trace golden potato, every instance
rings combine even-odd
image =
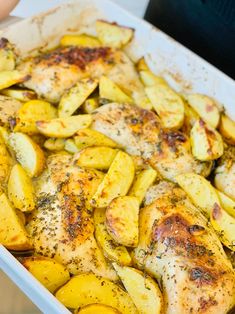
[[[227,142],[230,144],[235,145],[235,122],[228,117],[227,115],[223,114],[222,114],[219,127],[219,130],[222,135],[226,141]]]
[[[15,132],[21,132],[29,134],[36,134],[40,132],[36,126],[36,121],[41,120],[48,120],[53,119],[57,117],[57,111],[55,107],[49,103],[45,101],[41,100],[33,100],[26,102],[19,110],[17,116],[16,125],[14,129]]]
[[[132,98],[122,91],[120,87],[107,77],[105,76],[101,76],[99,83],[99,93],[101,98],[107,99],[114,102],[127,103],[131,103],[133,102]]]
[[[197,206],[209,217],[215,205],[215,204],[220,205],[220,201],[215,189],[208,180],[207,180],[203,177],[197,174],[193,173],[187,173],[185,174],[181,174],[176,177],[176,181],[189,197],[191,199],[195,206]]]
[[[101,146],[99,147],[88,147],[81,150],[75,157],[75,162],[79,167],[94,168],[100,170],[108,170],[113,161],[117,153],[117,150],[109,147],[105,147]]]
[[[195,158],[202,161],[208,161],[212,160],[217,159],[223,155],[224,149],[223,141],[221,135],[214,129],[207,124],[202,120],[200,119],[201,120],[197,120],[191,130],[190,137],[190,139],[192,147],[192,153]]]
[[[74,314],[95,314],[121,314],[118,310],[112,307],[105,305],[101,304],[97,304],[95,303],[83,307],[78,310],[75,311]]]
[[[128,267],[122,267],[113,262],[113,265],[116,271],[128,293],[132,299],[138,310],[142,314],[159,314],[163,313],[163,299],[162,294],[159,288],[157,283],[150,277],[138,270],[134,268]]]
[[[18,217],[22,222],[25,227],[26,222],[26,218],[25,214],[21,211],[17,209],[15,209],[15,211]]]
[[[45,159],[44,154],[42,150],[39,145],[34,142],[30,137],[25,134],[18,132],[14,133],[11,133],[9,137],[9,144],[11,148],[15,153],[16,154],[16,158],[30,177],[34,177],[39,175],[42,171],[44,167],[45,163]]]
[[[65,147],[65,139],[61,138],[50,138],[45,141],[43,146],[47,149],[51,151],[60,151],[64,149]]]
[[[98,85],[98,81],[90,78],[85,78],[83,79],[82,79],[63,95],[60,101],[58,109],[58,113],[60,118],[68,117],[72,115],[83,103],[88,97],[96,88]]]
[[[143,170],[139,173],[137,175],[131,188],[131,189],[128,194],[137,198],[139,202],[139,204],[141,204],[148,189],[154,182],[157,177],[158,174],[157,173],[154,169],[150,168],[149,169]]]
[[[173,129],[178,129],[182,126],[184,119],[184,103],[180,96],[175,92],[168,86],[164,84],[160,84],[152,86],[145,88],[146,93],[150,100],[155,110],[159,116],[161,120],[162,124],[164,128]]]
[[[11,167],[12,161],[11,157],[9,153],[5,144],[5,142],[1,134],[0,135],[0,194],[3,188],[4,189],[7,182]]]
[[[68,152],[72,154],[74,154],[80,151],[79,150],[79,149],[75,143],[74,139],[67,139],[65,142],[64,149]]]
[[[23,104],[19,101],[15,99],[8,97],[4,95],[0,95],[0,125],[9,128],[9,127],[13,128],[15,125],[16,121],[16,117],[18,112],[22,105]]]
[[[14,207],[24,212],[28,212],[33,210],[35,207],[34,195],[34,191],[32,183],[30,178],[22,167],[21,165],[17,164],[16,165],[15,164],[11,170],[11,171],[8,182],[8,196],[9,200],[13,203]]]
[[[185,94],[184,97],[192,108],[196,111],[201,118],[213,128],[217,128],[218,124],[219,124],[220,116],[219,108],[218,107],[213,99],[207,96],[200,94]]]
[[[117,197],[126,195],[132,183],[134,178],[135,172],[134,164],[132,158],[127,154],[121,151],[119,151],[116,155],[108,171],[93,197],[92,196],[91,202],[92,206],[101,208],[107,206],[113,199]]]
[[[118,144],[111,139],[105,135],[95,130],[85,128],[78,131],[76,133],[74,137],[75,144],[76,144],[79,149],[91,146],[105,146],[114,148],[118,146]]]
[[[132,37],[133,37],[134,31],[132,28],[121,26],[115,23],[110,23],[106,21],[101,20],[97,20],[96,23],[96,30],[98,38],[103,45],[112,47],[116,48],[120,48],[127,44],[127,43],[131,41]]]
[[[57,119],[37,121],[36,126],[40,133],[41,133],[46,136],[50,137],[61,138],[65,138],[69,137],[73,135],[80,129],[87,128],[92,123],[92,119],[91,115],[87,114],[81,114],[83,115],[78,115],[62,118],[57,118]]]
[[[64,35],[60,40],[60,45],[63,46],[71,46],[88,47],[97,47],[101,46],[101,44],[97,38],[86,34],[74,35],[70,35]]]
[[[27,250],[32,249],[32,246],[30,240],[22,222],[11,205],[5,194],[4,193],[0,195],[0,218],[1,216],[0,223],[0,243],[4,245],[7,249],[19,251]]]
[[[122,265],[130,265],[131,263],[131,258],[129,253],[125,247],[120,245],[114,241],[107,231],[105,224],[106,217],[105,214],[105,209],[96,208],[94,213],[95,231],[95,236],[98,243],[103,250],[105,256],[109,259],[113,261],[115,261]]]
[[[70,275],[68,271],[65,267],[54,260],[49,258],[43,257],[25,257],[22,261],[23,266],[39,281],[52,293],[53,293],[59,288],[69,281],[70,277]]]
[[[199,116],[196,111],[185,102],[184,105],[184,111],[185,115],[183,128],[183,132],[184,132],[188,135],[190,135],[191,130],[196,121],[199,120]]]
[[[9,41],[5,38],[0,38],[0,71],[10,71],[14,69],[15,67],[15,54],[13,50],[13,47]]]
[[[13,70],[11,71],[4,71],[0,72],[0,90],[7,88],[15,84],[24,82],[28,78],[25,74],[20,72],[17,70]]]
[[[1,94],[11,97],[23,102],[27,102],[34,99],[37,99],[37,96],[35,92],[31,90],[23,89],[13,88],[9,88],[1,91]]]
[[[218,190],[216,190],[217,193],[219,197],[220,201],[220,203],[222,207],[227,213],[235,218],[235,201],[233,200],[225,194]]]
[[[98,108],[99,106],[98,98],[88,98],[84,103],[82,106],[83,111],[88,114],[91,114],[94,110]]]
[[[231,250],[235,252],[235,218],[229,215],[226,211],[222,209],[220,205],[216,204],[215,204],[211,212],[210,219],[210,221],[214,229],[216,230],[219,237],[222,243]]]
[[[110,306],[118,310],[123,314],[136,314],[138,313],[136,308],[128,294],[123,290],[116,284],[105,278],[97,276],[91,273],[88,273],[75,276],[66,284],[56,292],[56,298],[63,304],[67,307],[74,309],[91,304],[95,303],[99,303]]]
[[[125,246],[132,247],[136,247],[138,243],[139,231],[138,227],[139,209],[139,202],[137,198],[133,196],[121,196],[114,199],[109,205],[106,210],[106,224],[107,230],[110,235],[116,242]]]

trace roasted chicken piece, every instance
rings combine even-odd
[[[98,275],[114,280],[116,279],[116,275],[113,269],[107,263],[100,249],[97,244],[93,234],[94,230],[93,220],[89,201],[103,177],[102,172],[91,170],[86,170],[74,165],[70,155],[60,154],[52,155],[48,158],[47,168],[44,172],[35,182],[35,187],[37,202],[37,209],[32,213],[27,229],[33,240],[33,245],[36,253],[45,256],[52,257],[59,262],[66,266],[71,273],[76,274],[83,272],[92,272]]]
[[[130,154],[135,156],[139,156],[148,161],[151,166],[157,170],[163,177],[173,181],[176,175],[188,172],[194,172],[205,176],[210,173],[211,163],[203,163],[194,159],[191,153],[190,142],[186,135],[179,131],[171,131],[163,130],[157,116],[154,112],[142,109],[134,105],[111,103],[98,108],[94,113],[92,128],[106,135],[116,142]]]
[[[215,178],[214,182],[216,187],[221,191],[226,194],[230,197],[235,201],[235,147],[233,146],[229,146],[225,151],[223,155],[219,160],[219,164],[215,171]]]
[[[217,236],[205,218],[201,213],[189,200],[183,190],[175,186],[171,183],[162,181],[156,186],[151,187],[146,196],[146,203],[149,204],[140,211],[140,238],[138,246],[135,250],[134,255],[134,260],[138,267],[155,277],[162,285],[167,314],[219,314],[226,314],[235,304],[235,274],[231,264],[227,257]]]
[[[20,70],[23,70],[32,77],[23,85],[33,90],[41,97],[53,103],[57,103],[65,91],[70,88],[80,79],[85,77],[98,78],[102,75],[106,75],[132,96],[136,103],[139,104],[146,98],[143,86],[140,81],[134,65],[124,52],[106,47],[89,48],[69,46],[60,48],[53,51],[28,60],[22,63],[19,67]]]

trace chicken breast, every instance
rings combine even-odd
[[[32,213],[27,228],[29,234],[32,238],[34,247],[36,253],[53,258],[67,267],[72,274],[77,274],[83,272],[92,272],[98,275],[114,280],[117,278],[115,272],[107,263],[101,251],[96,242],[93,234],[94,228],[91,208],[89,204],[89,200],[96,190],[103,177],[101,172],[93,170],[87,170],[74,166],[70,155],[58,154],[49,157],[47,168],[41,176],[36,180],[35,185],[37,204],[37,209]]]
[[[205,176],[209,174],[211,168],[210,163],[203,163],[195,160],[191,153],[190,142],[188,137],[179,131],[167,131],[163,129],[157,116],[154,112],[142,109],[134,105],[111,103],[98,108],[94,113],[92,128],[106,135],[115,141],[130,154],[136,156],[140,156],[144,159],[164,177],[169,180],[174,181],[175,176],[182,173],[194,172]]]
[[[231,146],[226,149],[223,155],[219,160],[219,164],[215,171],[215,177],[214,181],[215,185],[218,189],[226,194],[230,197],[235,201],[235,147]]]
[[[179,188],[168,182],[163,181],[156,186],[152,187],[147,194],[146,199],[149,205],[143,208],[140,213],[140,238],[138,246],[135,250],[134,255],[134,261],[139,267],[156,278],[162,285],[167,314],[225,314],[235,305],[235,274],[231,264],[227,257],[217,236],[213,230],[208,224],[206,219],[201,213],[189,200],[183,191]]]

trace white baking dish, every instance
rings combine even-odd
[[[67,3],[47,12],[32,18],[21,21],[0,31],[0,36],[6,37],[15,44],[21,54],[27,54],[35,50],[40,47],[52,47],[57,44],[60,36],[65,33],[72,32],[94,34],[94,23],[97,18],[102,18],[135,28],[136,32],[134,41],[126,50],[133,60],[137,60],[140,56],[145,55],[153,71],[165,77],[171,85],[179,91],[186,92],[196,91],[213,97],[223,104],[228,114],[235,119],[235,82],[227,76],[176,42],[160,31],[149,24],[135,17],[108,0],[78,0]],[[0,246],[0,267],[22,290],[44,313],[52,314],[63,313],[69,313],[69,311],[64,307],[41,285],[31,275],[4,247]]]

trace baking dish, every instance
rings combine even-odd
[[[153,71],[161,75],[178,91],[184,92],[189,91],[196,91],[214,97],[223,104],[228,114],[235,119],[235,109],[233,103],[235,96],[235,86],[234,81],[176,42],[149,24],[136,18],[116,5],[106,0],[78,0],[67,3],[47,12],[23,21],[17,23],[1,31],[0,36],[4,36],[13,42],[21,55],[25,55],[35,52],[39,47],[43,49],[53,47],[57,44],[60,37],[65,33],[72,32],[94,34],[94,24],[97,18],[103,18],[110,21],[116,21],[121,24],[132,27],[136,30],[135,40],[125,49],[133,60],[137,60],[140,56],[145,55]],[[6,249],[0,246],[0,266],[6,273],[28,296],[44,313],[69,313],[69,311],[58,302],[44,287],[40,285]]]

